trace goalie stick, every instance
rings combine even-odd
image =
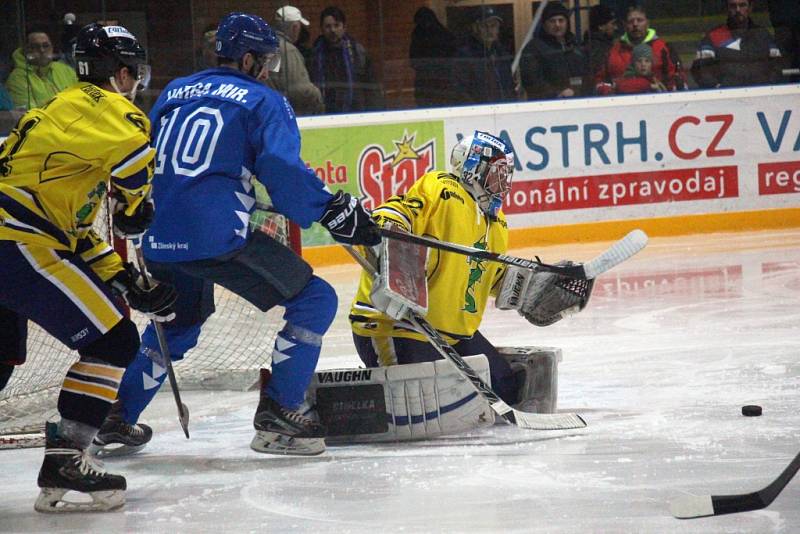
[[[770,505],[783,489],[800,469],[800,452],[776,479],[761,490],[750,493],[734,495],[723,495],[719,496],[709,495],[698,496],[692,495],[680,497],[671,503],[671,512],[675,518],[688,519],[751,511],[763,509]]]
[[[567,266],[549,265],[538,260],[531,260],[488,251],[390,229],[380,228],[380,234],[385,237],[409,242],[429,247],[465,255],[478,259],[493,261],[535,270],[554,273],[577,279],[593,279],[633,256],[647,245],[648,236],[641,230],[637,229],[632,231],[616,242],[603,253],[586,263]]]
[[[187,439],[190,437],[188,429],[189,413],[187,406],[182,403],[167,343],[161,324],[154,320],[150,320],[155,330],[159,346],[167,373],[169,382],[174,396],[178,412],[180,424]],[[148,289],[152,286],[146,268],[141,247],[141,240],[134,241],[134,247],[137,261],[145,288]]]
[[[520,411],[513,408],[499,398],[497,394],[489,387],[433,327],[421,316],[409,310],[406,317],[419,332],[425,335],[440,355],[454,364],[461,374],[471,382],[480,395],[484,397],[495,412],[510,424],[523,428],[537,430],[560,430],[586,427],[586,423],[579,415],[571,413],[553,414],[539,414]],[[372,276],[376,276],[376,270],[373,264],[352,247],[345,245],[346,249],[357,262]]]

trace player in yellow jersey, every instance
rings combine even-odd
[[[137,88],[150,77],[145,53],[134,36],[123,27],[92,24],[81,29],[74,52],[79,82],[62,91],[43,106],[25,114],[0,149],[0,322],[0,355],[8,364],[25,361],[25,320],[32,320],[81,356],[67,372],[57,404],[61,419],[57,425],[48,425],[44,460],[37,482],[42,491],[34,506],[38,511],[107,510],[123,505],[126,483],[124,477],[107,473],[86,452],[115,399],[123,372],[135,356],[140,342],[135,324],[125,317],[119,297],[156,320],[168,320],[175,297],[174,287],[160,283],[145,291],[138,274],[90,229],[110,184],[115,190],[114,228],[118,235],[129,238],[142,234],[154,216],[149,195],[154,153],[150,145],[150,125],[147,117],[132,104]],[[93,501],[72,501],[63,497],[69,491],[88,493]],[[0,374],[7,380],[10,374],[6,364]]]
[[[381,226],[391,223],[408,232],[504,254],[508,244],[508,229],[501,205],[510,188],[514,167],[513,152],[501,139],[477,130],[474,135],[466,137],[454,147],[451,157],[452,174],[434,170],[421,177],[404,195],[394,196],[373,211],[372,215]],[[462,356],[485,354],[489,361],[492,386],[500,397],[510,404],[517,403],[520,377],[512,371],[509,363],[478,330],[490,295],[497,295],[506,269],[504,265],[431,249],[427,264],[429,310],[426,318]],[[349,314],[356,347],[360,357],[368,367],[416,363],[441,359],[439,353],[406,321],[392,318],[381,311],[385,307],[372,303],[372,278],[364,272]]]

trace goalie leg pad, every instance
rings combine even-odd
[[[536,413],[555,413],[557,406],[558,384],[558,364],[562,359],[562,353],[560,349],[552,347],[531,347],[498,347],[501,356],[509,362],[514,373],[519,379],[518,401],[513,407],[522,411]]]
[[[469,381],[462,377],[450,361],[440,361],[365,369],[341,369],[316,372],[308,392],[308,401],[316,410],[321,422],[328,428],[327,443],[342,443],[400,441],[426,439],[441,435],[456,433],[492,425],[494,421],[494,414],[488,404],[475,390]],[[483,380],[489,382],[489,366],[486,356],[478,355],[464,358]]]

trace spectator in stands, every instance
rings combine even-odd
[[[77,36],[82,25],[76,24],[76,17],[74,13],[66,13],[62,19],[60,42],[60,47],[62,54],[62,61],[70,66],[74,71],[75,65],[72,52],[77,39]]]
[[[726,0],[727,22],[707,32],[700,42],[696,54],[696,58],[692,65],[691,72],[698,85],[703,88],[748,86],[780,82],[782,61],[780,51],[768,30],[754,23],[750,17],[753,0]]]
[[[216,24],[206,26],[204,30],[201,41],[201,44],[197,54],[198,70],[203,70],[217,67],[216,52],[215,48],[216,40],[216,32],[217,28]]]
[[[686,85],[679,58],[665,41],[658,37],[655,30],[649,27],[649,22],[644,8],[640,6],[635,6],[628,9],[625,19],[625,32],[620,39],[615,42],[609,51],[606,61],[595,74],[595,91],[599,94],[607,94],[613,91],[614,84],[617,79],[623,77],[631,64],[633,48],[638,44],[644,43],[651,47],[653,54],[653,75],[662,82],[669,91],[686,89]]]
[[[796,0],[768,0],[768,5],[770,20],[775,32],[775,38],[777,43],[786,59],[786,65],[793,69],[800,69],[800,2]],[[794,74],[790,77],[786,77],[786,81],[800,81],[800,75]]]
[[[310,39],[310,33],[308,27],[301,25],[300,33],[295,43],[294,43],[296,47],[301,53],[307,66],[311,63],[312,54],[312,50],[309,45]]]
[[[55,61],[53,47],[49,36],[43,28],[32,28],[26,32],[26,40],[23,48],[19,48],[13,52],[12,56],[15,66],[6,82],[6,86],[15,106],[28,109],[42,106],[59,91],[77,82],[75,71],[69,66],[63,63]]]
[[[653,51],[650,46],[644,43],[640,43],[633,48],[632,55],[632,62],[624,76],[615,80],[614,91],[619,94],[627,94],[657,92],[666,92],[667,90],[663,83],[659,79],[654,76],[653,65]]]
[[[319,89],[311,83],[304,59],[301,53],[294,44],[300,34],[301,27],[309,25],[309,21],[303,17],[299,9],[290,5],[285,5],[277,10],[274,17],[273,27],[279,40],[281,62],[279,71],[268,78],[267,85],[285,95],[298,116],[320,114],[324,112],[322,97]]]
[[[14,106],[13,102],[9,94],[3,86],[0,86],[0,111],[4,111],[13,110]],[[3,135],[1,131],[0,135]]]
[[[346,32],[346,20],[344,12],[339,7],[329,6],[322,11],[320,17],[321,35],[315,42],[312,52],[312,65],[309,71],[312,81],[321,91],[326,113],[343,113],[383,109],[382,90],[375,77],[370,59],[365,48]]]
[[[618,23],[614,11],[604,5],[595,5],[590,8],[589,15],[589,29],[584,38],[585,47],[583,52],[588,59],[588,72],[592,75],[598,71],[605,63],[617,33],[618,27]]]
[[[517,100],[511,73],[512,56],[499,41],[502,19],[494,8],[483,6],[476,11],[476,18],[471,26],[471,34],[464,45],[457,50],[453,63],[454,97],[458,102],[476,104],[512,101]]]
[[[579,96],[583,93],[582,87],[586,73],[586,58],[570,28],[569,18],[570,12],[561,2],[549,2],[543,12],[541,30],[528,44],[521,55],[520,67],[521,81],[529,99],[565,98]]]
[[[411,66],[415,73],[414,95],[417,107],[427,107],[444,106],[453,102],[450,70],[452,58],[456,52],[455,38],[451,32],[438,20],[435,13],[429,7],[421,7],[415,12],[414,19],[415,27],[412,33],[409,54]]]

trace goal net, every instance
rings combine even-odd
[[[173,363],[179,387],[186,389],[227,389],[246,390],[257,384],[260,368],[269,366],[273,342],[283,323],[282,317],[283,309],[278,307],[264,313],[231,292],[217,286],[215,290],[216,312],[205,324],[197,346],[186,354],[184,360]],[[72,351],[34,324],[29,322],[26,363],[16,367],[8,384],[0,393],[0,449],[4,443],[3,435],[39,433],[47,419],[55,416],[58,393],[67,370],[78,358],[77,352]],[[301,253],[299,228],[280,215],[269,210],[269,200],[263,187],[256,183],[257,205],[250,221],[251,229],[264,232],[279,240],[297,252]],[[107,209],[100,214],[95,222],[95,230],[113,243]],[[125,242],[116,240],[115,249],[125,258],[134,258],[133,250],[126,250]],[[141,333],[147,324],[147,318],[133,311],[131,315]],[[5,444],[10,445],[11,439],[6,437]]]

